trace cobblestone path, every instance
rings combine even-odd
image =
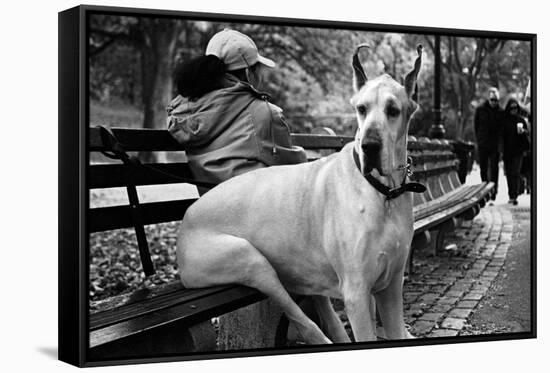
[[[504,265],[511,242],[514,227],[512,214],[506,207],[486,206],[473,221],[463,223],[462,227],[457,229],[446,238],[446,246],[450,249],[434,257],[427,249],[415,252],[413,263],[413,272],[404,286],[405,321],[413,335],[420,337],[434,337],[468,335],[468,319],[486,294]]]

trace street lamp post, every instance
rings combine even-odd
[[[439,35],[435,35],[434,39],[434,102],[433,113],[434,121],[430,129],[429,134],[431,138],[439,139],[444,138],[445,134],[445,129],[442,122],[441,109],[441,82],[440,78],[441,70],[440,38]]]

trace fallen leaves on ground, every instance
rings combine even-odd
[[[172,222],[146,226],[145,230],[152,260],[155,267],[155,274],[147,279],[143,272],[134,229],[123,229],[94,233],[90,234],[90,246],[89,299],[93,310],[93,303],[109,297],[136,290],[144,286],[153,286],[171,282],[177,279],[177,272],[175,251],[178,222]]]

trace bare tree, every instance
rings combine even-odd
[[[181,21],[168,19],[138,18],[126,18],[118,17],[112,19],[105,17],[92,22],[91,30],[90,51],[91,57],[103,52],[115,42],[131,45],[137,52],[139,56],[141,76],[141,94],[143,105],[143,120],[142,127],[151,129],[164,127],[166,117],[166,104],[172,99],[172,73],[176,50],[176,44],[181,32]],[[141,160],[147,162],[158,161],[158,154],[149,152],[143,152],[139,154]]]
[[[441,53],[442,59],[441,64],[443,68],[442,75],[442,91],[447,104],[455,110],[457,115],[455,135],[457,139],[463,139],[466,126],[471,119],[472,113],[472,103],[475,98],[482,72],[486,67],[488,60],[505,45],[506,40],[498,39],[453,37],[448,36],[441,39]],[[499,82],[497,70],[488,68],[491,84],[498,86]],[[434,52],[434,44],[431,36],[425,36],[426,42]]]

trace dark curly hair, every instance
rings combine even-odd
[[[195,100],[210,92],[222,87],[222,79],[225,72],[225,64],[217,57],[212,55],[198,57],[181,63],[176,67],[174,77],[177,90],[180,95],[191,100]]]

